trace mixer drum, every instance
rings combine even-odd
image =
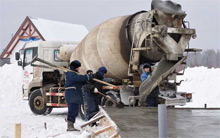
[[[149,17],[148,12],[140,12],[135,14],[131,16],[124,16],[113,18],[95,27],[83,40],[76,48],[72,53],[70,61],[77,59],[82,63],[82,67],[80,71],[81,73],[85,73],[89,69],[93,70],[94,72],[98,70],[99,67],[104,66],[107,68],[108,72],[106,77],[110,77],[116,79],[123,79],[127,78],[128,74],[128,68],[130,56],[131,48],[131,44],[134,40],[135,45],[139,38],[138,34],[144,33],[142,28],[143,28],[142,24],[136,22],[139,20],[152,20],[152,18],[148,19]],[[150,62],[150,63],[159,61],[162,57],[162,52],[161,54],[160,48],[153,43],[150,50],[141,53],[141,63]],[[146,41],[143,41],[143,46],[149,45],[150,42]],[[149,28],[152,24],[148,24]],[[133,25],[136,24],[136,27]]]
[[[129,43],[126,37],[125,24],[126,26],[126,20],[129,16],[124,16],[122,17],[117,17],[109,20],[95,27],[84,39],[76,48],[72,53],[70,61],[74,60],[76,59],[80,61],[82,65],[80,72],[84,73],[89,69],[93,70],[94,72],[98,70],[99,67],[104,66],[108,69],[107,76],[116,79],[122,79],[127,77],[128,68],[130,52],[131,48]]]

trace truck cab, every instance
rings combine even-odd
[[[34,105],[36,107],[31,110],[36,114],[40,113],[44,114],[46,110],[42,112],[34,111],[37,106],[37,105],[42,106],[37,108],[39,111],[45,107],[46,109],[46,103],[43,101],[47,101],[44,90],[44,87],[48,85],[55,86],[58,84],[57,79],[59,79],[59,81],[64,81],[64,72],[60,71],[58,71],[59,78],[57,78],[57,73],[52,69],[48,68],[44,68],[32,66],[32,62],[33,58],[37,56],[39,58],[47,61],[54,64],[55,65],[63,67],[68,67],[69,62],[68,61],[64,61],[60,59],[60,47],[64,45],[67,45],[72,47],[76,47],[77,43],[75,42],[70,42],[50,41],[38,41],[34,42],[29,42],[25,44],[23,48],[18,52],[20,53],[16,53],[16,60],[18,60],[18,65],[22,67],[23,69],[23,83],[22,87],[23,93],[23,99],[25,99],[29,100],[29,103]],[[33,96],[33,92],[38,93],[34,98]],[[43,63],[37,62],[36,63],[36,64],[41,65],[43,65]],[[37,95],[42,95],[41,99],[39,96],[36,100]]]

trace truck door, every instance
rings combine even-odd
[[[28,98],[28,87],[30,82],[32,81],[33,77],[33,67],[31,66],[31,62],[33,58],[37,53],[37,47],[33,47],[35,48],[29,48],[25,49],[24,53],[23,72],[23,98],[26,99]]]

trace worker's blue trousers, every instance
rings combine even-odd
[[[67,120],[72,122],[75,123],[75,120],[78,115],[79,111],[79,104],[75,103],[69,103],[68,106],[68,111]]]
[[[98,96],[94,94],[89,92],[85,92],[85,96],[87,107],[86,116],[88,121],[90,119],[99,111]]]

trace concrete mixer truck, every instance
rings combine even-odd
[[[185,57],[184,52],[197,50],[187,48],[190,39],[196,37],[196,30],[188,27],[184,19],[186,15],[177,4],[172,5],[165,8],[159,4],[152,3],[152,10],[148,11],[141,11],[132,15],[117,17],[108,20],[95,27],[79,44],[71,42],[48,42],[40,41],[27,44],[23,47],[24,53],[23,61],[18,61],[23,68],[25,77],[30,77],[26,69],[32,64],[33,68],[31,76],[31,79],[24,81],[24,96],[29,100],[29,104],[32,111],[37,114],[46,114],[51,112],[54,107],[67,107],[64,96],[65,92],[64,86],[65,80],[65,75],[62,70],[58,71],[54,68],[48,68],[44,62],[36,61],[32,61],[32,58],[36,57],[42,61],[46,61],[55,65],[67,68],[71,61],[76,59],[82,62],[81,73],[85,73],[89,69],[96,71],[99,67],[104,66],[108,69],[107,77],[112,78],[119,82],[120,86],[116,88],[110,87],[105,88],[110,90],[106,93],[113,98],[122,102],[126,105],[135,105],[136,101],[140,106],[145,104],[146,98],[152,91],[155,87],[159,87],[159,95],[160,101],[170,106],[177,105],[183,105],[191,100],[193,94],[184,92],[177,92],[177,86],[181,83],[176,81],[176,75],[182,75],[177,70],[178,66],[185,63],[186,55]],[[154,69],[150,77],[142,83],[139,76],[142,72],[142,65],[147,62],[151,64]],[[104,99],[102,105],[109,105],[108,100]],[[20,54],[16,52],[16,59],[20,59]]]

